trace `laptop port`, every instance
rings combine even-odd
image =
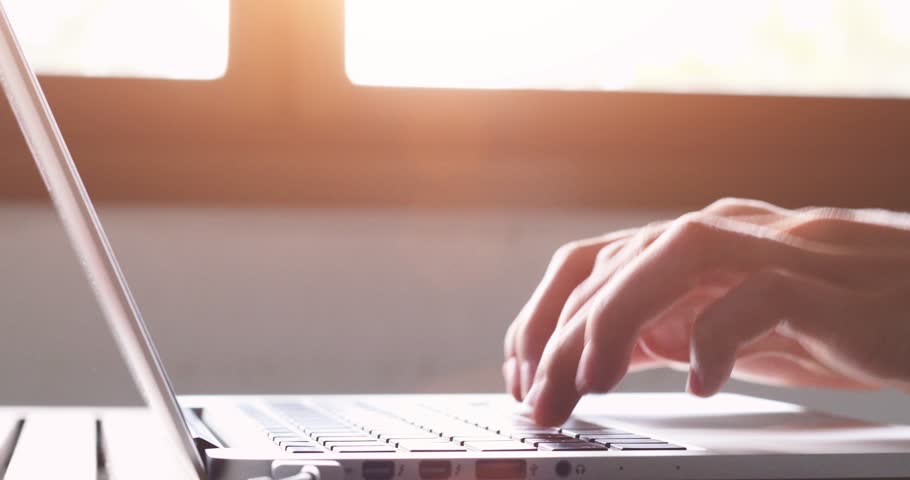
[[[362,463],[361,469],[363,479],[368,480],[391,480],[395,475],[395,461],[366,461]]]
[[[496,460],[478,460],[475,465],[476,478],[480,480],[505,480],[522,479],[526,478],[527,465],[525,460],[514,460],[498,459]]]
[[[452,470],[451,462],[447,460],[427,460],[419,462],[419,474],[421,479],[426,480],[442,480],[447,479],[451,476]]]

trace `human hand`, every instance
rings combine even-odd
[[[715,394],[731,376],[771,384],[849,388],[910,387],[910,215],[878,210],[805,209],[787,210],[757,201],[727,199],[674,220],[572,243],[558,249],[539,286],[507,332],[503,372],[509,392],[530,406],[536,422],[550,426],[565,421],[583,394],[610,391],[629,370],[667,366],[689,369],[688,391],[705,397]]]

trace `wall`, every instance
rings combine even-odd
[[[102,208],[101,215],[175,385],[180,393],[454,392],[500,391],[501,335],[537,281],[552,250],[565,241],[674,215],[658,211],[336,209],[327,208],[261,209],[118,207]],[[44,204],[8,204],[0,207],[0,404],[136,404],[138,398],[53,212]],[[843,413],[875,419],[910,422],[908,397],[892,392],[861,394],[783,390],[735,384],[730,389],[787,399]],[[678,373],[658,371],[632,376],[620,388],[636,390],[682,390],[685,379]]]

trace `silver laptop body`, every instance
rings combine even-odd
[[[170,453],[164,458],[148,458],[149,462],[170,462],[189,479],[236,480],[267,478],[374,480],[407,479],[641,479],[711,479],[910,478],[910,427],[867,423],[812,412],[795,405],[736,395],[719,395],[706,401],[682,394],[616,394],[585,397],[573,418],[559,429],[540,429],[515,413],[515,402],[503,395],[187,396],[176,398],[168,378],[33,71],[25,59],[0,4],[0,81],[66,230],[124,358],[150,409],[159,419]]]

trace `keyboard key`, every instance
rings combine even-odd
[[[578,437],[582,435],[588,435],[592,436],[597,435],[611,435],[618,434],[635,435],[632,433],[617,429],[609,428],[585,429],[576,429],[562,428],[561,433],[571,436]]]
[[[619,440],[626,439],[649,439],[649,437],[631,434],[616,434],[612,435],[582,435],[579,437],[581,440],[590,441],[606,440],[615,439]]]
[[[562,428],[575,429],[601,429],[605,428],[604,426],[583,420],[577,419],[570,419],[561,426]]]
[[[574,442],[544,443],[537,443],[536,447],[542,451],[588,451],[607,450],[605,446],[579,441]]]
[[[509,433],[514,435],[525,434],[558,434],[560,433],[559,429],[555,428],[513,428]]]
[[[470,442],[465,442],[464,446],[473,450],[488,452],[511,451],[534,451],[537,449],[532,446],[518,441],[492,441]]]
[[[397,446],[400,448],[405,448],[410,445],[440,444],[444,444],[456,446],[458,445],[440,438],[436,438],[434,439],[405,439],[394,441],[390,441],[389,444]]]
[[[645,443],[643,444],[615,444],[610,446],[610,450],[633,451],[665,450],[686,450],[685,447],[667,443]]]
[[[340,453],[395,453],[396,450],[386,445],[387,446],[371,447],[338,447],[332,450],[333,452]]]
[[[668,443],[661,440],[652,439],[646,438],[637,438],[633,439],[598,439],[594,441],[594,443],[606,446],[618,445],[623,444],[657,444]]]
[[[302,441],[292,441],[283,440],[276,443],[280,447],[285,447],[292,446],[296,447],[311,446],[315,447],[318,445],[313,442],[304,440]]]
[[[290,434],[288,435],[278,435],[271,438],[272,441],[278,443],[282,441],[308,441],[309,439],[308,437],[302,436],[298,434]]]
[[[540,443],[554,443],[577,444],[591,444],[585,441],[569,437],[565,437],[564,439],[544,438],[527,438],[522,440],[522,442],[533,446],[538,447]]]
[[[366,448],[366,447],[387,449],[391,447],[386,444],[379,443],[359,442],[348,442],[334,443],[330,442],[325,445],[325,448],[335,451],[346,448]]]
[[[334,446],[366,446],[385,445],[385,442],[381,442],[375,439],[365,439],[367,440],[353,441],[328,441],[321,444],[326,448],[329,449]]]
[[[399,437],[385,439],[386,442],[393,445],[396,445],[401,442],[440,442],[444,441],[439,437],[435,436],[427,437],[422,437],[416,436],[414,437],[407,437],[397,438]]]
[[[290,453],[297,454],[309,454],[324,453],[324,450],[316,447],[287,447],[285,450]]]
[[[407,451],[416,453],[427,452],[467,452],[466,448],[450,442],[412,442],[410,443],[399,444],[399,447]]]
[[[380,443],[378,440],[372,437],[363,437],[330,437],[322,439],[318,442],[323,445],[341,443],[346,443],[350,444],[359,443]]]
[[[486,440],[490,441],[505,440],[510,440],[508,437],[499,435],[488,431],[485,431],[479,434],[452,435],[450,436],[447,435],[442,437],[443,439],[455,442],[467,441],[481,441]]]
[[[397,430],[389,431],[373,432],[372,434],[377,436],[378,439],[401,438],[434,438],[439,436],[417,428],[412,430]]]
[[[510,441],[510,438],[494,434],[479,436],[459,436],[448,438],[449,441],[459,444],[463,444],[465,442],[490,441]]]
[[[523,440],[529,438],[551,438],[555,441],[570,439],[574,439],[576,438],[558,433],[522,433],[520,434],[512,434],[510,438],[517,440]]]
[[[330,432],[310,434],[313,439],[319,441],[325,438],[342,438],[349,437],[354,438],[368,435],[361,431],[349,431],[347,432]]]
[[[409,432],[381,433],[376,437],[383,440],[396,439],[437,439],[441,437],[430,433],[420,430],[419,431]]]
[[[462,436],[473,434],[479,435],[491,433],[490,431],[484,428],[483,428],[465,424],[461,425],[451,425],[435,429],[433,430],[443,434],[462,434]]]

